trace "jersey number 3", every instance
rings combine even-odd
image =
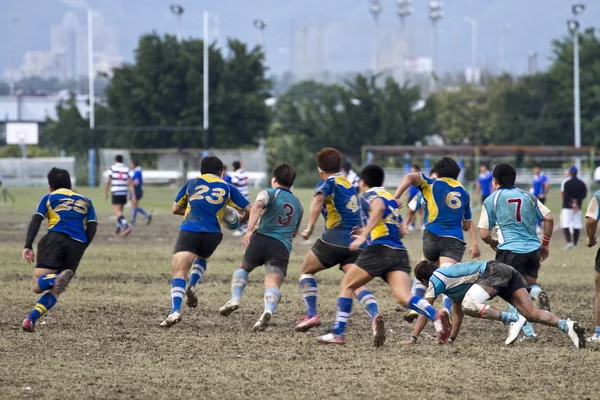
[[[292,216],[294,212],[294,209],[292,205],[288,203],[285,203],[282,208],[286,211],[285,212],[284,216],[278,216],[277,221],[281,226],[288,226],[292,221]]]
[[[510,198],[512,199],[507,199],[507,203],[510,204],[516,204],[515,214],[515,218],[516,222],[521,222],[522,220],[521,211],[522,203],[522,199],[518,198]]]

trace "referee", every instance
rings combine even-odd
[[[566,242],[565,249],[572,249],[577,245],[582,227],[582,219],[581,210],[583,201],[587,195],[587,188],[585,183],[577,177],[578,173],[577,167],[573,166],[568,169],[569,176],[562,181],[561,190],[563,201],[560,219],[562,228],[565,236]]]

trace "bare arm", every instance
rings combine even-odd
[[[549,255],[549,243],[552,236],[554,223],[553,218],[551,212],[545,215],[542,220],[543,234],[541,246],[540,250],[541,252],[541,262],[545,261]]]
[[[450,339],[452,343],[456,339],[460,331],[464,315],[461,304],[457,302],[453,302],[453,320],[451,334]]]
[[[479,228],[480,236],[483,242],[487,244],[495,251],[497,250],[498,242],[497,240],[492,238],[490,230],[482,228]]]
[[[409,210],[405,217],[405,225],[408,226],[411,224],[414,218],[414,216],[416,213],[417,212],[410,209]]]
[[[350,245],[350,249],[354,251],[358,250],[361,246],[367,239],[369,235],[378,224],[382,221],[385,210],[385,204],[381,198],[375,198],[370,205],[370,210],[369,219],[367,225],[362,229],[358,235],[353,236],[354,240]]]
[[[598,221],[592,218],[588,217],[586,217],[586,223],[585,228],[586,226],[587,240],[587,245],[588,247],[592,247],[597,243],[596,240],[596,236]]]
[[[242,239],[242,245],[247,248],[251,237],[256,228],[256,226],[266,206],[264,202],[258,199],[251,207],[249,212],[248,229],[246,233]]]
[[[182,206],[176,203],[174,203],[172,207],[172,213],[175,215],[179,215],[184,216],[186,207],[184,206]]]
[[[471,246],[469,250],[470,254],[471,254],[472,258],[477,258],[481,255],[480,248],[479,248],[477,235],[475,225],[471,223],[471,225],[469,229],[469,233],[471,238]]]
[[[546,181],[544,184],[544,189],[543,194],[545,198],[548,194],[550,189],[550,185],[549,181]]]
[[[462,223],[462,227],[463,231],[470,231],[472,224],[470,220],[463,220]]]
[[[128,178],[127,185],[129,187],[131,195],[131,199],[134,200],[136,200],[135,190],[135,186],[131,178]]]
[[[422,174],[418,173],[410,173],[405,176],[400,184],[397,189],[393,197],[398,200],[402,195],[411,185],[417,187],[421,184],[422,178]]]
[[[112,176],[109,175],[106,182],[105,187],[105,200],[108,199],[108,195],[110,186],[112,181]]]
[[[248,205],[243,211],[242,209],[242,214],[240,218],[240,224],[244,224],[248,221],[250,217],[251,205]]]
[[[310,237],[320,214],[324,203],[325,197],[322,193],[317,193],[313,198],[311,202],[309,213],[308,223],[304,231],[302,231],[301,235],[306,241]]]

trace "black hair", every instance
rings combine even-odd
[[[119,163],[123,163],[123,159],[124,160],[122,155],[119,154],[115,156],[115,162]]]
[[[131,161],[132,165],[135,167],[139,167],[140,165],[140,164],[139,160],[135,159]]]
[[[428,260],[423,260],[417,264],[414,270],[414,276],[419,282],[428,281],[435,271],[438,268],[436,264]]]
[[[487,163],[485,162],[480,162],[480,167],[482,166],[489,170],[489,167]]]
[[[455,160],[449,157],[444,157],[435,164],[434,168],[437,172],[439,178],[446,178],[457,179],[459,175],[461,170],[459,165],[457,164]]]
[[[275,178],[276,182],[285,187],[292,187],[294,183],[296,177],[296,173],[294,169],[290,164],[286,163],[281,163],[274,168],[272,175]]]
[[[493,177],[501,188],[510,188],[514,187],[515,182],[517,173],[515,168],[511,165],[506,163],[501,163],[496,165],[493,171]]]
[[[350,162],[346,161],[344,161],[342,165],[342,168],[341,169],[346,171],[350,171],[351,167],[351,166]]]
[[[234,161],[232,164],[233,170],[235,171],[241,168],[241,162],[239,161]]]
[[[360,178],[366,186],[370,188],[383,186],[385,175],[384,171],[382,167],[376,164],[372,164],[365,166],[362,170],[360,174]]]
[[[430,176],[434,174],[437,174],[437,169],[436,171],[435,167],[431,169],[429,174]]]
[[[49,186],[53,191],[61,189],[71,189],[72,185],[70,175],[68,171],[64,169],[61,169],[54,167],[49,172],[47,176]]]
[[[533,166],[533,168],[539,168],[541,169],[542,167],[540,163],[535,163]]]
[[[417,164],[412,164],[411,167],[415,169],[418,172],[420,172],[420,166]]]
[[[211,174],[221,176],[223,169],[223,163],[218,157],[214,156],[209,156],[203,158],[201,162],[201,174]]]

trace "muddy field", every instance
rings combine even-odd
[[[287,280],[282,289],[282,300],[274,318],[275,325],[263,333],[252,333],[252,327],[263,308],[262,270],[252,274],[240,310],[227,319],[218,315],[218,308],[229,299],[231,274],[239,263],[242,252],[240,241],[228,234],[210,262],[199,288],[200,301],[197,310],[183,309],[183,322],[166,331],[157,326],[169,311],[170,256],[181,219],[168,213],[176,189],[148,189],[142,205],[153,212],[155,222],[151,226],[139,225],[127,239],[112,239],[113,222],[109,203],[102,200],[101,191],[82,191],[95,201],[101,224],[97,238],[86,254],[75,279],[56,307],[38,322],[35,335],[22,332],[20,324],[35,303],[38,296],[29,291],[31,268],[20,257],[29,218],[43,190],[13,190],[19,204],[12,206],[0,204],[0,398],[132,398],[136,399],[187,398],[355,398],[566,399],[598,399],[600,388],[597,372],[600,359],[598,348],[575,350],[567,336],[549,328],[537,326],[538,343],[517,343],[511,347],[503,346],[506,330],[500,323],[466,318],[461,335],[453,346],[438,346],[433,341],[433,328],[429,326],[417,345],[406,347],[399,343],[408,338],[413,327],[403,321],[385,285],[380,281],[370,283],[386,319],[388,340],[383,348],[372,348],[368,319],[356,302],[345,346],[318,345],[313,338],[321,331],[299,334],[293,331],[295,321],[305,310],[296,282],[300,263],[311,245],[296,240]],[[542,265],[541,284],[549,292],[552,309],[560,316],[575,318],[592,332],[593,260],[596,251],[582,247],[571,251],[562,250],[563,238],[556,231],[549,260]],[[331,270],[318,275],[320,313],[325,321],[333,319],[340,272]],[[413,233],[406,241],[414,264],[420,253],[419,234]],[[302,191],[300,196],[307,201],[310,192]],[[485,248],[484,257],[492,258],[491,250]]]

